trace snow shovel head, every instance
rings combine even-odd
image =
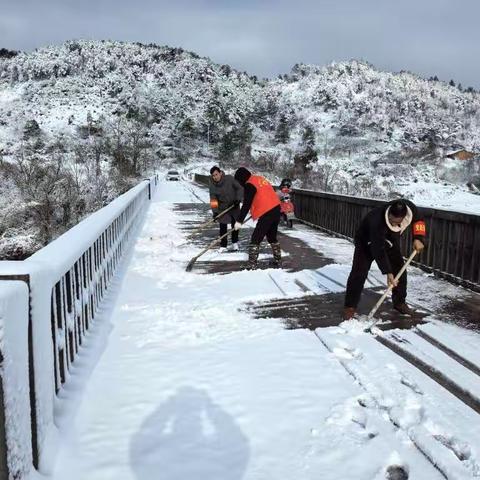
[[[373,320],[374,319],[373,318],[378,309],[392,289],[392,285],[389,285],[388,287],[372,309],[368,315],[367,320],[373,322],[363,331],[367,333],[372,333],[372,328],[378,323],[380,319]],[[413,250],[409,257],[395,277],[394,281],[398,281],[401,276],[404,272],[413,259],[417,253],[417,251]]]
[[[222,239],[228,236],[232,231],[231,229],[224,234],[210,243],[208,246],[197,255],[191,259],[187,265],[186,269],[187,273],[191,271],[196,260],[211,248],[220,243]],[[247,219],[246,218],[244,223],[246,223],[249,219],[250,221],[251,216],[250,215]]]
[[[363,330],[366,333],[372,333],[372,328],[376,326],[371,324],[368,327]]]
[[[196,260],[196,258],[192,258],[189,262],[186,267],[186,271],[188,272],[192,271],[194,265]]]

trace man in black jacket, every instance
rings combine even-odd
[[[392,285],[392,297],[393,307],[402,314],[412,315],[415,311],[406,304],[407,288],[407,271],[403,273],[399,280],[395,282],[395,277],[402,267],[404,263],[400,248],[400,235],[412,224],[413,248],[419,252],[424,249],[426,232],[425,223],[417,208],[412,202],[403,199],[393,201],[381,207],[377,207],[371,211],[363,218],[355,235],[355,248],[352,269],[348,279],[344,307],[343,317],[346,321],[354,316],[372,261],[375,260],[381,272],[387,276],[387,286]]]

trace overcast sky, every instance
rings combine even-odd
[[[480,0],[230,0],[74,0],[7,0],[0,8],[0,47],[18,50],[29,50],[51,44],[58,44],[70,39],[112,39],[181,47],[207,57],[218,63],[227,63],[236,68],[261,77],[273,77],[280,73],[288,73],[293,65],[300,62],[324,65],[334,61],[357,59],[367,60],[380,69],[391,71],[409,70],[426,77],[436,75],[443,80],[453,79],[466,87],[480,88]]]

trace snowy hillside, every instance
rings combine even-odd
[[[19,258],[35,250],[150,172],[176,164],[187,166],[193,162],[220,163],[229,169],[243,163],[274,177],[293,176],[301,187],[383,198],[405,194],[423,204],[475,210],[480,198],[467,193],[466,182],[477,183],[480,176],[478,157],[464,161],[445,159],[448,152],[462,148],[475,154],[480,151],[480,94],[434,80],[424,80],[412,74],[379,72],[369,64],[354,61],[321,67],[296,64],[291,73],[275,80],[261,80],[177,48],[115,42],[70,41],[60,46],[0,57],[0,256]],[[435,196],[430,195],[435,183]]]
[[[317,159],[311,164],[310,183],[309,187],[346,194],[379,197],[404,195],[426,205],[468,209],[469,203],[476,203],[480,212],[480,201],[466,192],[465,182],[479,182],[480,168],[480,95],[472,91],[465,92],[439,81],[425,80],[409,73],[396,74],[376,71],[372,66],[358,62],[336,64],[323,68],[311,66],[295,66],[290,75],[272,83],[269,88],[276,93],[280,116],[277,126],[277,139],[283,140],[283,155],[285,159],[298,156],[298,167],[302,166],[300,150],[310,143],[316,154],[306,157]],[[447,158],[448,153],[461,149],[477,154],[471,160],[459,160]]]
[[[28,54],[22,53],[11,59],[5,59],[0,64],[2,95],[2,140],[8,144],[16,139],[15,128],[22,127],[25,121],[35,119],[42,129],[53,134],[61,131],[75,133],[78,127],[87,125],[89,121],[109,120],[114,115],[140,119],[150,126],[152,137],[158,141],[168,140],[173,141],[179,136],[187,139],[190,133],[198,133],[207,129],[207,123],[222,122],[235,124],[253,109],[253,102],[259,89],[247,75],[235,72],[230,67],[214,65],[210,60],[174,48],[112,42],[83,42],[68,42],[59,47],[50,47]]]

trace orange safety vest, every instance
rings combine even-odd
[[[276,206],[281,204],[280,203],[279,199],[272,186],[264,177],[256,175],[251,175],[247,182],[253,185],[256,189],[256,193],[253,199],[250,211],[253,219],[255,220]]]

